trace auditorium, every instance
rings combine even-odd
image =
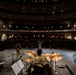
[[[76,0],[0,0],[0,75],[76,75]]]

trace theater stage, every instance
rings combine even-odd
[[[60,75],[73,75],[73,74],[76,75],[76,62],[73,61],[73,54],[76,54],[76,51],[73,51],[73,50],[61,50],[61,49],[44,49],[43,47],[42,50],[43,53],[42,54],[44,54],[44,53],[51,53],[54,52],[54,53],[60,53],[63,56],[62,60],[56,62],[56,65],[58,65],[56,66],[56,70]],[[13,70],[11,69],[11,66],[13,62],[16,59],[16,55],[15,55],[12,57],[12,54],[15,54],[16,52],[15,49],[5,49],[4,51],[0,51],[0,61],[4,61],[5,63],[4,63],[4,68],[3,69],[0,69],[0,75],[14,75]],[[20,51],[21,51],[21,53],[24,53],[24,55],[22,56],[22,59],[23,59],[28,56],[26,52],[27,52],[27,50],[29,50],[29,49],[23,49],[23,48]],[[37,49],[31,49],[34,50],[36,53]],[[68,69],[67,66],[70,68]],[[72,71],[70,72],[69,69]],[[63,66],[63,67],[60,67],[60,66]],[[25,62],[23,62],[25,64]],[[72,74],[72,73],[74,73]],[[72,73],[71,72],[72,72]]]

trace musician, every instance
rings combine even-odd
[[[22,46],[18,43],[17,45],[16,43],[15,50],[16,48],[17,59],[21,57],[20,51],[21,47]]]
[[[27,72],[27,75],[51,75],[49,66],[49,62],[44,58],[41,56],[42,52],[42,50],[40,46],[37,50],[37,54],[38,56],[32,60],[32,61],[29,65]]]
[[[40,46],[39,49],[37,51],[37,55],[40,56],[41,56],[42,52],[42,50]]]
[[[21,46],[19,42],[17,45],[17,46],[20,50],[21,48]]]

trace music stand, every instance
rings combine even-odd
[[[23,62],[20,60],[22,59],[19,60],[11,66],[15,74],[16,75],[18,75],[22,70],[24,66]]]
[[[15,74],[16,75],[18,75],[21,70],[17,63],[15,63],[11,66]]]
[[[23,69],[24,65],[21,59],[18,61],[17,62],[17,63],[21,70]]]

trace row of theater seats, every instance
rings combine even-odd
[[[72,40],[52,40],[50,41],[46,40],[48,41],[45,40],[41,42],[42,46],[42,48],[49,48],[62,49],[66,49],[75,50],[76,49],[76,45],[75,47],[76,44],[76,41]],[[12,49],[16,47],[14,46],[18,43],[20,43],[22,48],[38,48],[38,41],[29,41],[31,40],[26,41],[26,40],[21,41],[17,40],[19,41],[12,40],[14,41],[6,40],[8,41],[0,41],[0,51],[4,50],[5,49]]]

